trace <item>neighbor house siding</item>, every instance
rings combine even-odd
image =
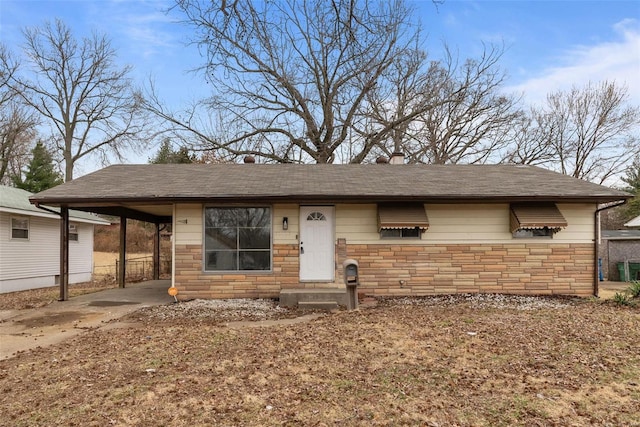
[[[347,258],[354,258],[360,262],[361,293],[376,295],[428,295],[441,293],[490,292],[525,294],[555,294],[588,295],[592,294],[593,262],[594,204],[558,204],[559,208],[569,224],[552,239],[514,239],[509,229],[509,204],[464,204],[425,205],[430,226],[421,239],[381,239],[378,232],[376,204],[337,204],[336,209],[336,286],[342,286],[341,264]],[[298,239],[299,233],[299,206],[294,204],[276,204],[272,206],[273,238],[272,271],[252,273],[222,273],[202,272],[203,205],[176,205],[175,284],[179,289],[181,298],[277,297],[281,289],[301,287],[298,279],[299,259]],[[281,229],[284,216],[288,218],[288,230]],[[321,285],[304,283],[304,287],[316,287]]]
[[[0,215],[0,292],[9,292],[56,285],[59,272],[60,241],[59,236],[59,219],[14,214],[3,212]],[[77,283],[91,280],[92,273],[93,231],[93,224],[76,223],[72,219],[69,223],[77,225],[79,236],[78,242],[69,241],[69,283]],[[11,227],[10,222],[12,217],[29,217],[29,240],[11,239]]]

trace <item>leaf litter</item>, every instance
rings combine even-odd
[[[30,351],[0,362],[0,405],[4,408],[0,425],[15,426],[51,425],[180,426],[269,426],[292,425],[391,426],[399,425],[454,426],[536,426],[640,425],[640,310],[578,299],[464,295],[426,298],[382,298],[375,307],[352,311],[337,311],[306,323],[256,328],[226,328],[223,323],[239,319],[289,318],[301,313],[281,308],[272,300],[197,301],[143,309],[123,322],[137,321],[133,327],[105,331],[93,330],[62,344]]]

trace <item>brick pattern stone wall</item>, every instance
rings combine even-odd
[[[348,245],[348,257],[359,261],[361,287],[358,293],[374,295],[430,295],[444,293],[488,292],[515,294],[558,294],[587,296],[593,293],[593,264],[594,248],[592,244],[492,244],[480,245],[458,244],[454,245],[404,246],[396,245]]]
[[[348,257],[359,261],[360,283],[359,293],[378,296],[389,295],[429,295],[447,293],[489,292],[516,294],[558,294],[588,296],[593,294],[593,264],[594,248],[592,244],[446,244],[437,245],[349,244],[341,239],[336,246],[336,285],[342,285],[342,262]],[[298,279],[299,257],[297,245],[273,244],[273,272],[239,273],[216,274],[202,271],[202,245],[176,245],[175,268],[175,279],[180,299],[205,298],[276,298],[281,289],[301,287]]]
[[[273,272],[265,272],[247,273],[243,272],[219,274],[203,271],[202,245],[176,245],[175,249],[175,283],[179,290],[179,299],[208,298],[277,298],[281,289],[298,287],[299,283],[298,269],[299,263],[298,245],[289,245],[273,244]]]

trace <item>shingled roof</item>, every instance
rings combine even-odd
[[[121,202],[155,204],[177,202],[228,201],[355,202],[402,201],[442,202],[451,201],[545,201],[606,202],[630,198],[630,194],[532,166],[500,165],[344,165],[324,164],[320,165],[262,164],[149,164],[145,165],[114,165],[37,194],[30,198],[31,202],[52,205],[102,205]]]

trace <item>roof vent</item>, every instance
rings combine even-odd
[[[253,156],[249,155],[245,156],[243,161],[244,161],[245,164],[254,164],[255,162],[255,158]]]
[[[388,159],[387,158],[383,156],[380,156],[376,158],[376,164],[385,164],[389,163]]]
[[[389,164],[404,164],[404,160],[405,156],[404,153],[400,152],[393,152],[390,158]]]

